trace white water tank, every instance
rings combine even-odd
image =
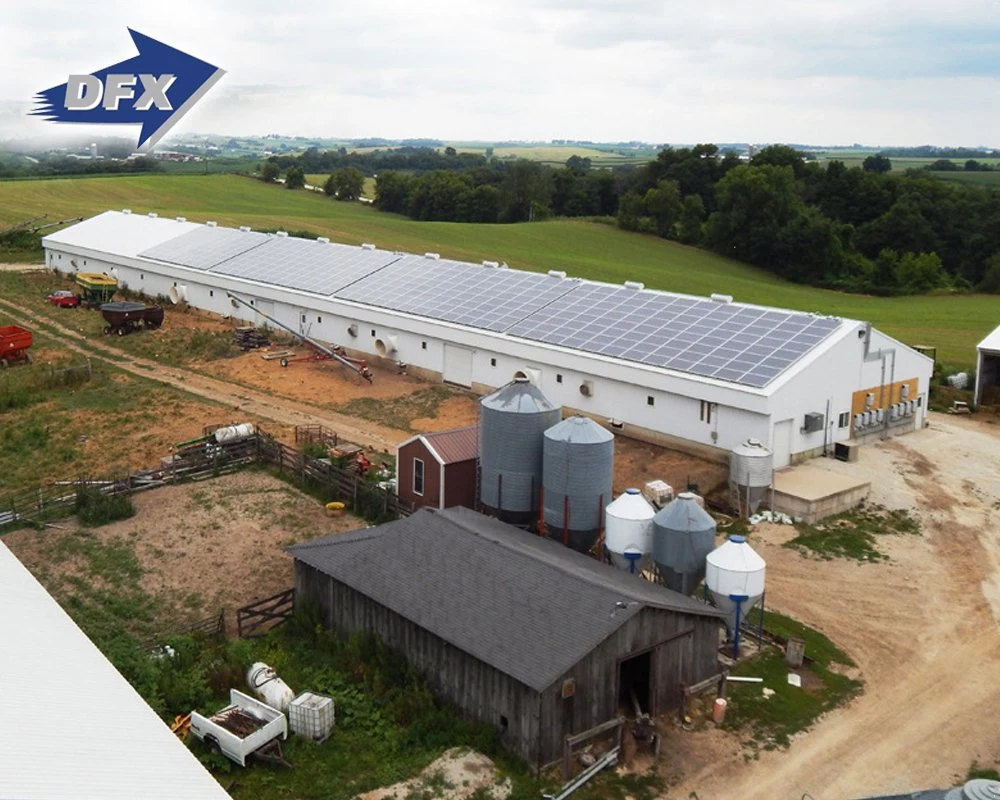
[[[254,425],[251,423],[242,423],[222,427],[216,430],[213,434],[216,443],[220,444],[224,444],[236,442],[244,440],[254,435]]]
[[[257,697],[269,706],[284,713],[296,695],[278,675],[273,668],[262,662],[255,662],[247,672],[247,684]]]
[[[765,561],[746,541],[746,537],[734,535],[707,556],[705,581],[717,607],[727,612],[727,626],[731,636],[735,630],[737,610],[742,620],[760,600],[764,592],[766,565]]]
[[[980,779],[969,780],[961,787],[949,790],[943,800],[1000,800],[1000,782],[990,779]]]
[[[638,575],[650,564],[653,548],[653,519],[656,511],[637,488],[629,488],[613,502],[607,505],[605,512],[605,550],[609,560],[614,566]]]

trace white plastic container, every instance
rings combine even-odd
[[[335,704],[333,698],[312,692],[304,692],[293,699],[288,708],[290,727],[294,733],[321,742],[328,738],[335,723]]]

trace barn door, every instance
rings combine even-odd
[[[793,421],[792,419],[788,419],[774,424],[772,447],[775,468],[787,466],[790,462]]]
[[[473,363],[473,350],[446,343],[444,349],[443,381],[470,388],[472,385]]]

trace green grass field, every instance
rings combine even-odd
[[[975,359],[975,346],[1000,320],[1000,296],[970,295],[875,298],[812,288],[785,282],[766,272],[708,252],[650,236],[622,231],[613,226],[578,220],[558,220],[510,225],[419,222],[377,211],[361,203],[337,203],[320,194],[269,186],[244,176],[149,176],[64,180],[0,182],[0,227],[45,213],[52,219],[91,215],[107,209],[132,208],[136,214],[154,210],[164,216],[182,215],[197,221],[216,219],[220,224],[313,231],[349,245],[369,241],[383,248],[421,253],[429,251],[474,262],[486,259],[506,261],[510,266],[542,271],[552,269],[566,270],[569,275],[617,283],[637,279],[652,288],[702,295],[719,292],[733,295],[736,300],[867,320],[906,343],[937,346],[939,360],[955,366],[971,366]]]

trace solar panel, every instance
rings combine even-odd
[[[208,269],[228,259],[264,244],[271,238],[266,234],[250,231],[243,231],[235,229],[204,226],[150,248],[138,255],[196,269]]]
[[[361,302],[397,311],[499,332],[578,286],[579,282],[531,272],[484,267],[462,262],[405,256],[398,261],[336,293],[339,298]]]
[[[550,343],[759,388],[765,386],[839,327],[841,320],[796,312],[757,308],[597,284],[583,284],[553,300],[550,304],[513,325],[507,332],[520,338]]]
[[[242,253],[213,267],[213,272],[315,293],[321,295],[329,295],[401,258],[397,253],[298,238],[274,237],[259,247]]]

